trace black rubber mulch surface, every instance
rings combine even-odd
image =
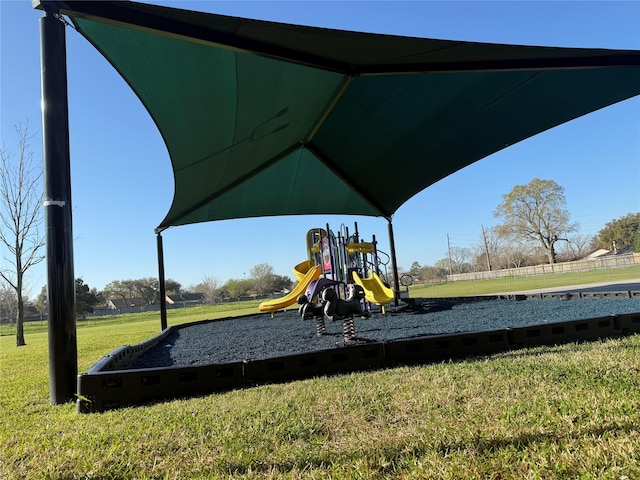
[[[137,369],[142,368],[201,365],[268,358],[327,349],[344,346],[342,321],[325,320],[327,335],[316,336],[316,320],[302,320],[295,309],[274,315],[264,314],[195,324],[176,329],[155,347],[146,352],[130,368]],[[373,310],[371,318],[363,319],[358,317],[354,319],[356,343],[379,342],[419,336],[490,330],[599,317],[615,314],[640,312],[640,298],[595,298],[570,300],[495,300],[457,303],[453,302],[437,302],[425,303],[417,307],[409,307],[384,315],[378,310]]]

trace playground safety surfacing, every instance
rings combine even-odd
[[[170,400],[204,395],[267,384],[405,365],[423,364],[488,355],[508,350],[581,341],[590,341],[640,333],[640,312],[615,314],[554,323],[540,317],[540,323],[519,327],[457,333],[417,336],[376,341],[343,343],[339,342],[332,348],[267,358],[250,359],[198,365],[143,368],[129,368],[144,354],[154,348],[175,331],[196,325],[188,324],[169,328],[159,334],[139,344],[123,346],[102,358],[86,372],[79,375],[77,381],[77,413],[91,413]],[[567,300],[578,301],[582,298],[625,298],[640,299],[640,292],[622,292],[542,294],[427,300],[432,305],[436,302],[474,302],[492,299],[525,300]],[[409,306],[420,307],[426,299],[404,299]]]

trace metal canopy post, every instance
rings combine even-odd
[[[167,319],[166,296],[166,287],[164,267],[163,241],[160,231],[157,231],[157,250],[158,258],[159,280],[159,285],[161,324],[161,331],[165,330],[167,327]]]
[[[50,401],[53,405],[75,400],[76,384],[78,371],[77,357],[75,286],[73,256],[72,214],[68,116],[65,26],[56,8],[44,2],[44,17],[40,19],[42,111],[44,188],[44,206],[46,230],[49,361]]]
[[[400,293],[399,288],[399,282],[398,269],[397,265],[395,244],[394,237],[392,222],[391,218],[388,218],[388,229],[390,246],[391,254],[391,259],[393,267],[394,294],[394,306],[398,306],[399,304]]]

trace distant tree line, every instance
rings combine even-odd
[[[228,280],[223,284],[214,277],[206,276],[201,283],[194,286],[191,291],[204,294],[206,299],[211,303],[226,299],[235,299],[244,298],[252,296],[261,296],[276,292],[282,292],[288,290],[293,286],[292,281],[288,276],[275,274],[272,266],[266,263],[262,263],[252,267],[249,273],[249,277],[238,279],[233,278]]]
[[[209,304],[229,299],[234,300],[255,296],[261,296],[276,292],[280,294],[292,287],[292,282],[289,277],[275,274],[271,265],[264,263],[252,267],[249,278],[237,279],[230,279],[223,284],[214,277],[206,276],[203,281],[185,290],[178,281],[166,279],[166,295],[179,295],[185,293],[202,293]],[[123,299],[142,298],[149,305],[158,303],[160,298],[159,279],[152,277],[124,280],[115,280],[107,284],[102,291],[92,288],[81,278],[75,279],[76,307],[77,319],[81,319],[98,308],[104,308],[109,300],[117,298]],[[16,319],[18,300],[14,290],[4,283],[0,283],[0,319]],[[47,315],[47,289],[44,285],[33,302],[25,297],[25,306],[36,311],[41,319]]]
[[[522,267],[548,263],[550,259],[547,249],[536,243],[513,235],[502,226],[497,226],[485,229],[473,248],[452,246],[444,257],[431,265],[423,266],[414,261],[408,272],[414,277],[426,282],[437,282],[445,280],[448,274],[464,273]],[[600,247],[614,252],[629,251],[640,253],[640,213],[631,213],[611,221],[594,236],[574,233],[562,238],[562,244],[554,248],[554,262],[579,260]]]

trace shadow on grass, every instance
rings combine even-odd
[[[301,471],[308,472],[319,470],[329,473],[336,468],[340,469],[346,465],[355,465],[356,460],[370,471],[363,474],[397,475],[409,468],[417,459],[434,453],[442,457],[446,457],[456,453],[486,456],[505,450],[523,451],[537,444],[559,444],[567,440],[578,440],[582,438],[598,438],[608,434],[620,433],[637,435],[640,431],[639,425],[635,422],[613,423],[593,429],[580,430],[568,435],[560,435],[554,432],[542,433],[527,433],[511,437],[493,438],[476,437],[466,441],[451,443],[444,442],[433,444],[423,443],[409,444],[401,442],[383,447],[370,448],[366,446],[362,449],[346,450],[337,454],[325,449],[316,450],[312,448],[298,458],[273,462],[263,459],[249,459],[245,462],[230,462],[221,460],[216,468],[231,475],[260,474],[267,473],[272,475],[277,473]]]
[[[451,443],[442,442],[437,448],[438,453],[444,456],[457,452],[472,452],[483,455],[492,454],[505,448],[523,450],[535,444],[546,443],[552,443],[556,444],[568,440],[577,440],[581,438],[599,438],[607,434],[616,433],[632,434],[637,435],[640,431],[640,426],[637,422],[629,421],[624,423],[612,422],[607,425],[583,430],[579,429],[574,433],[566,435],[560,435],[554,432],[525,433],[513,437],[483,438],[479,437],[466,441]]]
[[[582,351],[586,347],[590,345],[599,344],[598,347],[610,351],[635,351],[639,350],[639,346],[632,341],[634,335],[586,340],[577,340],[570,343],[565,343],[556,345],[529,347],[525,347],[518,349],[495,353],[487,357],[469,357],[465,359],[468,361],[479,360],[488,358],[499,359],[516,359],[536,357],[547,354],[560,353],[569,353]]]

